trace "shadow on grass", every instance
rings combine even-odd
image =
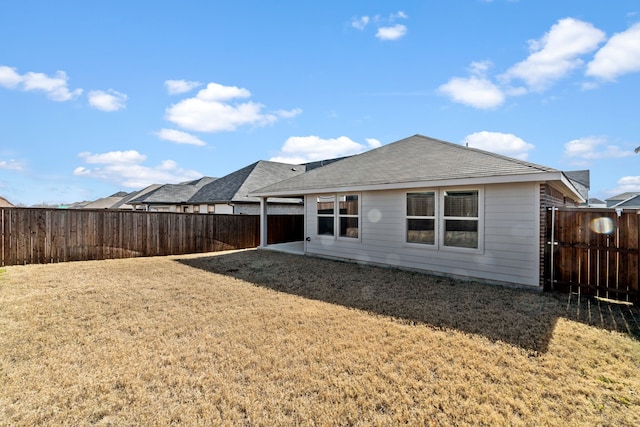
[[[588,317],[584,308],[580,309],[585,302],[571,302],[566,295],[542,294],[538,292],[472,282],[463,282],[416,272],[411,272],[262,250],[255,250],[178,260],[183,264],[215,273],[234,277],[264,288],[391,317],[408,324],[422,324],[438,328],[449,328],[472,334],[478,334],[495,341],[503,341],[533,352],[546,352],[558,317],[567,317],[611,330],[619,330],[640,339],[639,314],[637,308],[612,306],[599,303],[599,315]]]

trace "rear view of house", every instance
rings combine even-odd
[[[576,205],[585,201],[584,184],[576,185],[561,171],[551,168],[422,136],[416,135],[260,189],[251,195],[261,197],[263,208],[271,198],[304,196],[305,234],[304,250],[306,254],[367,263],[430,271],[435,273],[480,280],[540,287],[541,277],[545,211],[548,206]],[[263,209],[261,222],[265,236],[267,211]]]

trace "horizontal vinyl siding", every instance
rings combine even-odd
[[[351,240],[317,237],[316,196],[307,196],[306,205],[307,236],[311,237],[306,247],[307,253],[350,260],[432,271],[437,273],[464,276],[481,280],[507,282],[534,286],[538,286],[539,265],[538,214],[536,199],[539,187],[532,183],[494,185],[484,187],[484,215],[481,219],[484,223],[484,249],[482,253],[468,253],[427,246],[414,245],[405,243],[405,220],[404,213],[406,191],[378,191],[361,193],[360,238]]]

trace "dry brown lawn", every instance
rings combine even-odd
[[[7,267],[0,271],[0,425],[227,425],[231,426],[326,425],[392,426],[397,425],[640,425],[640,314],[637,308],[473,283],[463,283],[421,274],[264,251],[252,250],[193,256],[147,258]]]

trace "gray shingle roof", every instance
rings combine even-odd
[[[165,184],[156,189],[146,193],[129,201],[128,204],[178,204],[185,203],[201,188],[205,185],[215,180],[215,178],[205,177],[204,178],[186,183],[178,184]]]
[[[623,201],[640,194],[640,192],[626,192],[607,198],[608,199],[604,199],[609,202],[612,201],[617,201],[615,202]]]
[[[640,206],[640,194],[638,195],[632,196],[611,206],[612,207],[634,208],[639,208]]]
[[[239,170],[218,179],[204,186],[188,200],[192,204],[202,203],[247,202],[259,202],[259,198],[255,197],[249,197],[248,194],[253,191],[262,187],[297,176],[305,172],[305,166],[265,161],[258,161]]]
[[[295,191],[302,192],[330,188],[346,188],[358,186],[423,182],[470,178],[490,177],[555,172],[561,172],[555,169],[532,163],[419,135],[415,135],[401,140],[311,171],[303,175],[259,189],[255,194],[290,194]]]

